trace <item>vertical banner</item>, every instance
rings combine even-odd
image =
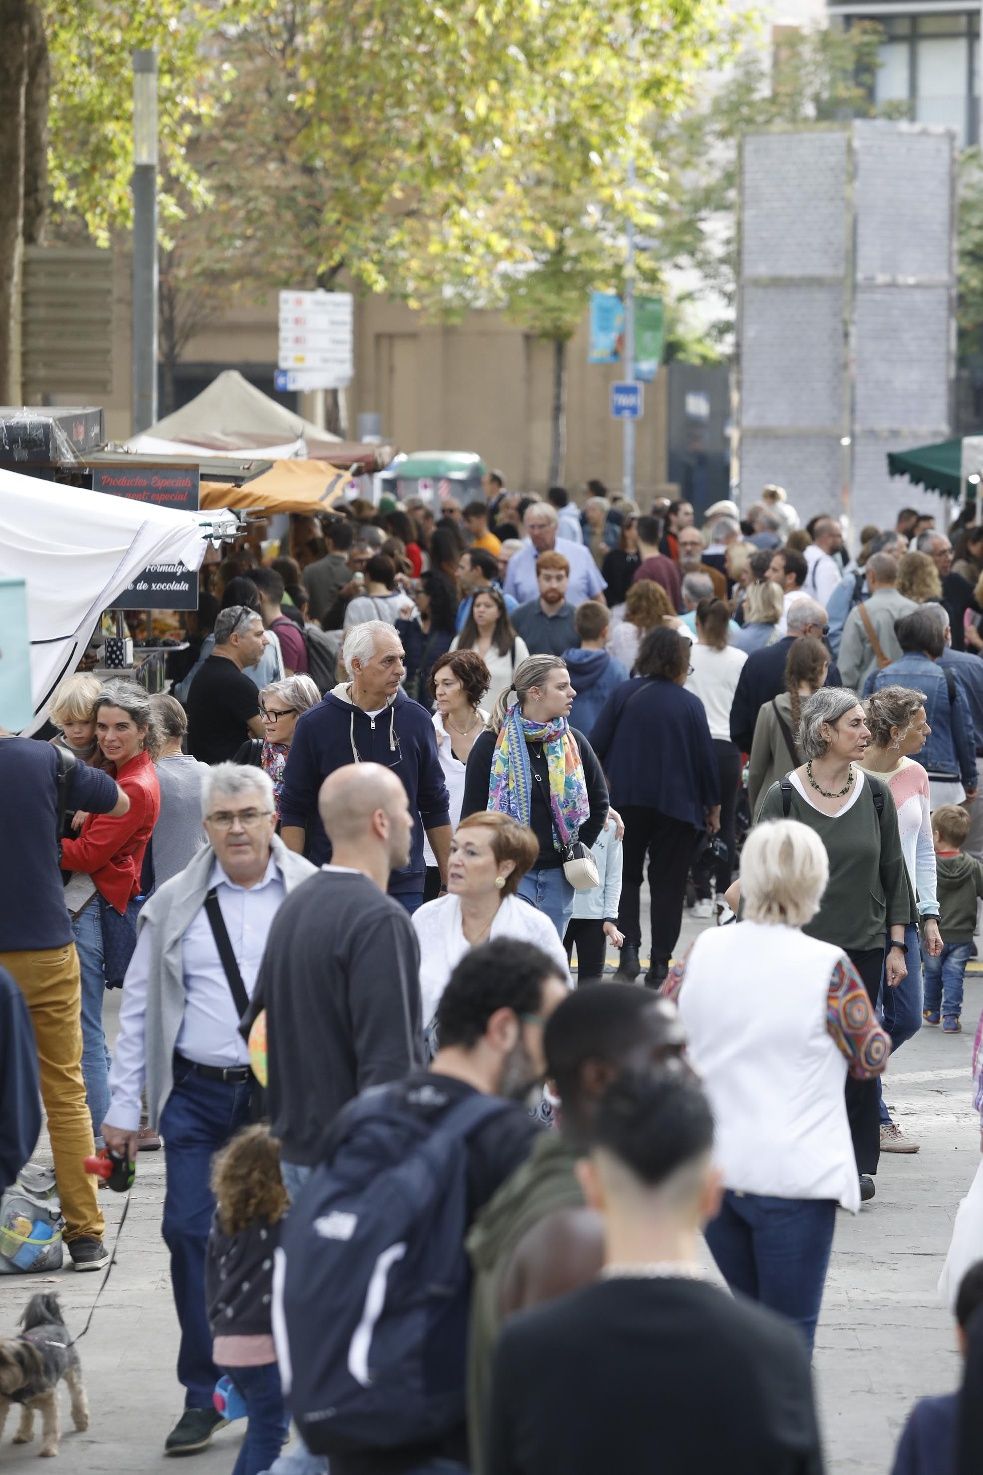
[[[624,321],[623,305],[619,296],[613,293],[593,292],[590,297],[588,362],[598,364],[613,364],[618,362],[621,356]]]
[[[661,298],[647,297],[635,297],[635,340],[636,360],[634,377],[640,381],[653,382],[662,359],[664,343],[664,306]]]
[[[16,732],[28,727],[35,716],[30,672],[30,654],[26,582],[19,579],[1,579],[0,584],[0,727]]]
[[[593,292],[590,298],[588,362],[594,364],[616,364],[623,358],[624,336],[624,309],[622,299],[615,293]],[[633,372],[629,370],[629,378],[652,383],[661,362],[664,345],[664,308],[662,298],[635,296],[635,331],[636,361]]]

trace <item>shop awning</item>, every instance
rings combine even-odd
[[[324,460],[277,460],[269,469],[239,485],[224,482],[202,481],[200,492],[200,508],[263,509],[271,513],[316,513],[326,511],[340,499],[350,479],[350,472],[339,470]]]
[[[899,452],[889,453],[887,457],[889,474],[893,476],[906,476],[913,482],[931,491],[955,498],[960,496],[963,438],[955,438]]]

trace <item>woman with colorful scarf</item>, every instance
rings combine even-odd
[[[247,740],[235,755],[234,762],[262,767],[273,782],[277,828],[280,821],[280,801],[287,758],[299,715],[320,703],[321,694],[312,678],[306,675],[296,675],[273,683],[263,688],[259,694],[260,712],[265,737]]]
[[[503,693],[495,707],[488,729],[475,740],[467,765],[462,818],[481,810],[503,813],[532,829],[539,843],[538,859],[519,884],[518,894],[550,918],[562,938],[573,907],[574,892],[562,870],[568,847],[578,839],[590,848],[602,830],[608,811],[608,791],[599,763],[584,735],[569,725],[568,717],[575,694],[564,660],[551,655],[535,655],[518,664],[511,688]]]

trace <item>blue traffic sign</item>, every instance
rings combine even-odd
[[[643,413],[643,386],[640,382],[620,381],[611,384],[611,413],[614,418],[623,419],[640,419]]]
[[[274,387],[277,392],[283,392],[288,390],[289,386],[289,378],[288,371],[280,369],[274,371]]]

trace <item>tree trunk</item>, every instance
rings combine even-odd
[[[48,203],[48,173],[47,168],[50,79],[50,65],[43,20],[37,4],[30,4],[28,14],[28,49],[25,100],[25,172],[23,238],[26,245],[43,245]]]
[[[566,362],[567,340],[558,338],[553,340],[553,398],[551,422],[551,448],[549,478],[549,485],[562,484],[565,464],[566,446]]]
[[[21,386],[19,329],[23,249],[25,164],[25,102],[29,44],[28,0],[0,0],[0,151],[0,172],[5,198],[0,214],[0,404],[20,404]]]

